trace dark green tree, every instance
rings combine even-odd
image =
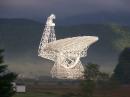
[[[110,80],[110,78],[109,74],[105,73],[106,72],[101,72],[99,69],[99,65],[91,63],[88,63],[88,65],[86,65],[85,70],[85,74],[84,72],[85,76],[84,74],[85,79],[82,83],[82,87],[84,95],[84,97],[93,97],[94,95],[94,91],[98,89],[98,90],[103,91],[99,94],[101,94],[105,97],[105,95],[108,95],[109,93],[108,91],[112,90],[113,86],[113,81]]]
[[[3,55],[2,54],[3,50],[0,50],[0,97],[12,97],[15,92],[14,89],[12,82],[15,80],[17,75],[15,73],[11,72],[7,69],[7,65],[3,65]]]
[[[104,72],[99,72],[98,76],[98,80],[105,81],[109,80],[109,74]]]
[[[99,73],[99,65],[91,63],[88,63],[88,65],[86,65],[85,70],[85,78],[91,80],[96,81],[98,77]]]
[[[85,70],[85,74],[84,72],[85,76],[84,74],[85,79],[82,83],[82,86],[84,97],[93,97],[94,91],[96,87],[96,82],[98,78],[99,72],[99,65],[91,63],[88,63],[88,65],[86,65]]]
[[[119,60],[117,65],[114,71],[114,73],[112,77],[114,79],[118,81],[119,83],[124,84],[130,84],[130,48],[125,48],[121,53],[119,57]]]

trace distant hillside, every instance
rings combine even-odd
[[[31,75],[34,72],[38,72],[36,73],[41,74],[43,71],[45,75],[49,73],[48,72],[50,68],[52,63],[42,59],[37,56],[37,52],[39,44],[43,31],[44,25],[38,22],[32,21],[33,20],[19,19],[0,19],[0,47],[5,49],[5,56],[7,63],[12,64],[13,64],[11,68],[16,70],[16,71],[20,72],[19,69],[14,69],[19,66],[21,70],[25,71],[26,72],[30,72]],[[56,26],[56,35],[57,39],[65,38],[68,37],[81,36],[86,35],[97,36],[99,37],[99,41],[89,48],[88,53],[87,61],[84,57],[82,61],[85,65],[87,62],[91,62],[96,63],[102,66],[102,69],[110,73],[116,64],[119,52],[124,48],[128,46],[129,46],[130,36],[129,31],[130,33],[130,27],[126,26],[123,26],[115,24],[82,24],[84,25],[64,26]],[[25,69],[21,69],[23,65],[24,66],[28,67]],[[34,67],[37,66],[37,68]],[[121,42],[124,41],[123,43]],[[43,64],[45,65],[40,65]]]
[[[105,24],[114,23],[124,25],[130,25],[130,20],[129,16],[130,18],[130,13],[120,12],[110,13],[106,12],[102,12],[100,13],[85,14],[82,14],[76,15],[66,18],[65,18],[61,21],[59,22],[64,25],[65,25],[84,24]]]

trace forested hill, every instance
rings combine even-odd
[[[102,45],[110,45],[114,47],[113,43],[118,42],[120,43],[122,41],[117,41],[117,40],[121,39],[123,41],[124,38],[125,43],[121,45],[124,46],[122,45],[130,46],[127,43],[129,40],[130,33],[129,35],[130,27],[128,26],[124,26],[116,24],[84,24],[82,25],[66,26],[64,27],[56,26],[56,35],[58,39],[62,38],[78,36],[87,35],[94,35],[99,36],[100,40],[104,43]],[[19,39],[15,42],[20,41],[21,43],[23,39],[25,41],[27,42],[33,39],[31,39],[31,38],[39,40],[39,38],[41,38],[43,27],[44,29],[44,24],[42,24],[38,22],[32,20],[22,19],[0,19],[0,33],[1,39],[3,38],[5,39],[1,41],[9,41],[7,40],[11,38],[12,40],[11,39],[12,43],[16,39],[18,38]],[[121,48],[117,48],[115,49],[120,49],[124,47],[119,47]]]
[[[130,27],[116,24],[82,24],[84,25],[60,26],[56,26],[56,35],[57,39],[59,39],[68,37],[81,36],[86,35],[97,36],[99,37],[99,41],[89,48],[88,53],[87,61],[85,60],[87,59],[83,59],[84,62],[90,62],[90,61],[98,64],[108,68],[109,69],[113,68],[116,64],[114,63],[116,63],[119,52],[125,48],[126,47],[130,47]],[[35,64],[35,61],[37,64],[41,64],[37,61],[41,60],[37,58],[37,52],[38,46],[43,32],[44,25],[38,22],[30,20],[24,19],[0,19],[0,47],[5,49],[6,53],[5,51],[7,62],[9,59],[9,62],[15,63],[17,58],[19,58],[17,63],[20,62],[20,63],[23,62],[22,64],[26,64],[27,61],[30,64]],[[9,58],[10,56],[11,58],[11,59]]]

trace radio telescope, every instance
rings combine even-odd
[[[61,40],[56,40],[55,31],[54,26],[55,28],[55,24],[52,20],[56,18],[54,14],[51,14],[48,18],[45,26],[41,40],[39,47],[38,54],[38,56],[42,56],[40,57],[45,58],[51,60],[55,62],[54,65],[51,70],[52,77],[55,77],[61,79],[82,79],[84,75],[84,68],[80,60],[81,57],[83,57],[87,56],[87,50],[91,44],[95,43],[98,39],[98,37],[94,36],[81,36],[69,38],[59,39]]]

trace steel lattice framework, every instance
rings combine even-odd
[[[98,39],[98,37],[94,36],[81,36],[56,40],[55,31],[54,26],[55,28],[55,22],[54,24],[53,19],[55,19],[55,15],[53,14],[48,17],[43,33],[39,47],[38,54],[40,56],[47,59],[51,60],[55,62],[54,66],[53,66],[51,71],[52,77],[54,77],[62,79],[82,79],[84,74],[84,68],[80,60],[81,57],[83,57],[87,56],[87,50],[91,44],[95,43]]]

